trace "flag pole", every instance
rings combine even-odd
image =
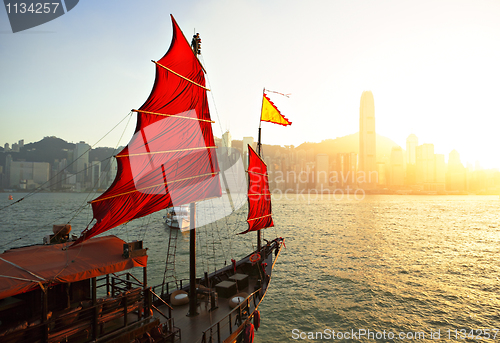
[[[261,134],[262,112],[263,108],[265,91],[265,86],[263,89],[263,94],[261,108],[261,114],[259,122],[258,137],[257,148],[257,152],[260,158],[261,156],[261,146],[262,145],[261,140]],[[257,233],[257,252],[260,252],[261,248],[261,230],[258,230]]]

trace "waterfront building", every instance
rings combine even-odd
[[[74,167],[73,171],[76,175],[77,181],[83,185],[87,180],[87,176],[88,174],[87,169],[89,166],[89,157],[90,145],[86,144],[85,142],[81,141],[82,142],[76,143],[75,148],[73,153],[73,157],[75,161],[73,165]]]
[[[9,187],[25,189],[29,189],[38,187],[44,184],[49,180],[50,176],[50,164],[45,162],[36,162],[14,161],[9,161]]]
[[[405,177],[404,168],[404,157],[402,148],[398,146],[399,147],[392,147],[390,159],[389,172],[389,186],[404,186],[404,175]]]
[[[424,189],[424,184],[435,183],[435,167],[434,144],[423,144],[416,147],[416,183],[422,186],[422,189]]]
[[[253,146],[251,147],[255,148],[254,143],[254,138],[252,137],[243,137],[243,156],[248,155],[248,145]]]
[[[459,153],[455,150],[452,150],[449,155],[448,164],[448,168],[446,180],[446,189],[450,191],[457,191],[461,192],[466,190],[466,170],[461,162]]]
[[[316,157],[316,169],[315,167],[316,175],[316,190],[320,191],[329,190],[329,156],[325,154],[317,154]]]
[[[353,152],[349,153],[338,153],[336,157],[335,169],[336,175],[336,179],[337,187],[343,189],[347,187],[353,188],[356,184],[357,160],[357,154]]]
[[[359,157],[358,172],[364,173],[364,183],[359,185],[362,188],[370,189],[375,187],[377,180],[376,149],[375,115],[374,102],[372,91],[363,91],[360,102],[359,139]]]
[[[416,163],[416,148],[418,145],[418,139],[416,135],[415,134],[411,134],[407,137],[406,142],[406,163],[408,164],[415,165]]]
[[[231,135],[229,131],[226,131],[222,136],[222,143],[221,141],[222,146],[227,148],[231,148],[232,144],[232,140]]]

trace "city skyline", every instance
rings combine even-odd
[[[267,146],[264,159],[269,169],[271,190],[278,192],[317,192],[331,194],[355,192],[364,195],[365,191],[370,193],[399,194],[498,194],[500,190],[500,170],[481,168],[478,162],[474,167],[471,163],[462,164],[460,154],[454,149],[449,154],[448,164],[444,163],[446,155],[435,153],[433,144],[425,143],[418,146],[418,138],[413,133],[407,137],[407,152],[387,137],[375,136],[375,115],[373,95],[369,92],[363,92],[360,103],[360,132],[333,140],[325,146],[320,143],[306,143],[297,147],[291,146]],[[16,149],[4,152],[0,161],[0,187],[19,190],[40,187],[47,190],[76,192],[106,189],[116,175],[116,160],[109,157],[116,154],[116,148],[93,149],[83,141],[75,144],[66,142],[56,137],[45,137],[43,141],[36,142],[31,149],[24,149],[24,139],[14,144]],[[230,132],[226,131],[221,138],[214,139],[217,146],[237,148],[245,157],[245,143],[255,144],[253,137],[245,137],[241,140],[232,140]]]
[[[287,128],[263,124],[263,142],[267,144],[296,145],[306,141],[316,142],[357,132],[359,96],[364,90],[371,90],[376,100],[377,114],[377,131],[404,148],[406,136],[416,133],[421,142],[434,142],[437,153],[447,154],[454,149],[460,152],[463,161],[481,161],[485,168],[500,167],[500,157],[495,152],[497,106],[496,99],[500,86],[496,81],[500,76],[500,48],[497,43],[500,39],[500,4],[496,1],[385,1],[318,1],[313,2],[289,1],[260,2],[226,1],[215,2],[191,1],[176,3],[150,1],[146,7],[131,1],[121,1],[119,7],[112,3],[82,2],[66,15],[38,27],[16,34],[11,34],[5,10],[0,10],[0,102],[0,140],[14,143],[20,136],[31,142],[50,134],[68,140],[76,136],[92,145],[124,118],[123,124],[97,146],[116,146],[120,136],[129,137],[136,123],[133,117],[124,133],[129,111],[140,106],[148,96],[154,80],[154,65],[149,61],[159,59],[167,48],[172,31],[166,14],[173,13],[187,38],[196,30],[202,37],[202,59],[212,91],[209,95],[215,132],[219,136],[228,129],[237,137],[256,136],[263,87],[290,95],[289,102],[293,111],[286,114],[294,124]]]
[[[406,143],[406,149],[399,145],[398,146],[404,153],[404,164],[415,164],[415,149],[417,146],[432,145],[434,150],[436,148],[435,144],[431,142],[429,143],[426,142],[419,145],[418,142],[418,136],[412,133],[407,136]],[[492,167],[494,168],[485,167],[480,160],[466,161],[462,157],[459,158],[464,168],[471,164],[475,170],[491,169],[500,170],[500,168]],[[231,138],[231,141],[243,141],[243,152],[245,152],[245,144],[254,144],[255,141],[253,136],[242,137],[242,139],[233,139],[229,129],[220,137],[215,137],[222,140],[223,140],[225,136]],[[10,151],[19,152],[19,148],[26,144],[37,143],[35,142],[24,143],[25,139],[20,139],[19,141],[14,143],[4,142],[1,146],[2,149],[8,144]],[[75,144],[75,146],[84,145],[90,148],[91,146],[84,141],[75,140],[77,141],[70,141],[67,143]],[[459,154],[461,156],[460,151],[453,149],[452,150],[441,155],[445,155],[445,163],[448,163],[449,155],[454,152]],[[329,138],[322,141],[322,142],[350,136],[352,133],[341,137]],[[300,145],[310,143],[322,143],[320,142],[303,142],[293,148],[298,148]],[[111,147],[96,146],[92,149],[101,148],[113,148]],[[12,145],[14,144],[18,147],[17,151],[12,149]],[[413,150],[413,157],[408,157],[409,152]],[[284,144],[280,147],[293,146]],[[414,143],[410,145],[408,144],[409,140]],[[386,137],[395,143],[391,137]],[[384,157],[390,160],[390,156],[386,156]],[[44,138],[49,137],[56,137],[54,136],[44,136]],[[407,148],[411,145],[411,149]],[[124,145],[120,147],[124,148]],[[379,163],[381,160],[377,160]],[[359,132],[353,134],[359,133]]]

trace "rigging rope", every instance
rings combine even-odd
[[[114,150],[116,151],[119,145],[130,122],[132,116],[132,112],[129,112],[123,119],[110,130],[106,134],[87,150],[83,153],[76,159],[55,175],[48,181],[33,191],[29,193],[25,196],[13,203],[0,209],[1,211],[9,207],[42,191],[44,186],[62,173],[75,163],[80,158],[86,153],[88,152],[113,131],[128,117],[127,123],[124,129],[121,134],[120,138],[117,143]],[[88,205],[87,200],[93,193],[89,192],[86,197],[84,201],[80,207],[70,212],[75,214],[67,221],[67,224],[71,223]],[[48,223],[39,226],[34,230],[40,230],[52,225],[60,221],[68,215],[65,214]],[[26,234],[22,236],[5,243],[0,246],[3,248],[11,244],[16,241],[21,240],[31,235],[31,232],[27,232]],[[72,175],[75,175],[85,172],[92,167],[88,167]],[[106,159],[108,162],[107,166],[109,166],[112,156]],[[72,176],[67,176],[66,178],[62,179],[62,181],[66,180]],[[90,221],[86,228],[88,228],[92,221]],[[88,214],[87,216],[87,222],[88,220]]]
[[[39,193],[44,190],[44,186],[51,183],[51,182],[68,168],[74,164],[79,159],[88,152],[107,136],[129,116],[130,116],[132,112],[129,112],[123,119],[110,130],[106,134],[87,150],[81,154],[81,155],[62,170],[54,175],[54,176],[34,190],[18,200],[6,206],[0,208],[0,212],[1,211],[22,201],[34,195]],[[84,171],[88,169],[87,167]]]

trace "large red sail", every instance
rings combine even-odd
[[[249,181],[248,196],[248,200],[249,208],[247,221],[249,225],[248,229],[244,233],[252,231],[257,231],[264,228],[273,227],[274,225],[272,217],[271,198],[268,181],[267,167],[265,163],[249,144],[248,146],[249,155],[248,176]]]
[[[129,221],[169,207],[221,196],[218,165],[206,92],[204,70],[172,16],[173,32],[172,42],[168,51],[156,64],[156,79],[150,96],[137,112],[137,124],[134,135],[129,144],[117,155],[118,171],[114,182],[106,192],[91,202],[96,223],[90,230],[86,230],[75,244]]]

